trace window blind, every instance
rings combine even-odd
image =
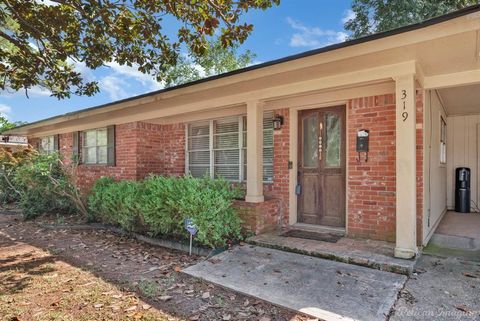
[[[105,164],[113,166],[115,165],[115,126],[110,126],[106,127],[82,132],[82,162],[86,164]]]
[[[188,125],[188,169],[192,176],[197,177],[202,177],[206,175],[210,176],[210,126],[209,122],[201,122]]]
[[[247,146],[247,131],[246,116],[238,116],[193,123],[188,125],[187,134],[187,164],[186,169],[193,177],[201,177],[206,175],[212,178],[221,177],[233,181],[242,181],[246,180],[247,170],[246,160]],[[263,127],[263,178],[265,182],[273,182],[273,112],[268,112],[264,114]]]
[[[39,151],[44,154],[51,154],[59,150],[59,136],[57,135],[52,135],[50,136],[41,137],[39,147]]]

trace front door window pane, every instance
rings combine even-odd
[[[331,113],[326,114],[326,144],[325,148],[326,156],[326,167],[339,167],[341,158],[340,152],[341,144],[341,136],[340,119],[338,115]]]
[[[303,120],[303,166],[311,168],[317,167],[318,161],[318,122],[316,114],[308,117]]]

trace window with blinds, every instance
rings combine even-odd
[[[206,175],[212,178],[221,177],[231,181],[242,181],[246,180],[247,167],[246,162],[247,133],[246,116],[238,116],[188,124],[187,135],[187,170],[195,177],[202,177]],[[264,141],[263,156],[264,158],[263,171],[264,182],[273,182],[273,114],[270,112],[264,114]]]
[[[82,162],[86,164],[100,164],[115,165],[115,131],[114,126],[108,126],[108,127],[84,131],[82,133]]]
[[[47,136],[43,137],[40,139],[39,148],[40,153],[45,154],[52,154],[58,150],[58,135],[50,135],[52,136]]]

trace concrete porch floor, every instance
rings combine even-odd
[[[413,272],[416,261],[415,259],[411,260],[398,259],[393,256],[395,244],[386,242],[360,239],[353,239],[341,236],[336,243],[309,239],[286,236],[281,236],[289,230],[283,228],[283,230],[257,235],[252,237],[247,240],[248,243],[260,246],[281,250],[312,256],[357,265],[400,274],[409,275]]]
[[[445,214],[427,246],[424,250],[425,253],[442,256],[442,254],[448,256],[453,255],[469,259],[480,261],[480,213],[459,213],[450,211]]]

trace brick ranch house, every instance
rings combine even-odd
[[[58,149],[67,160],[77,153],[82,161],[78,168],[81,187],[87,191],[100,176],[110,176],[119,179],[141,179],[150,173],[169,175],[222,176],[232,181],[245,183],[246,200],[238,203],[246,221],[256,233],[280,226],[311,224],[344,230],[347,236],[396,242],[395,257],[412,258],[429,239],[447,209],[452,207],[452,186],[454,162],[463,143],[459,130],[472,119],[480,120],[480,6],[473,6],[466,9],[411,26],[311,51],[194,82],[31,123],[9,131],[13,135],[27,135],[31,143],[46,151]],[[368,132],[368,152],[365,142]]]

